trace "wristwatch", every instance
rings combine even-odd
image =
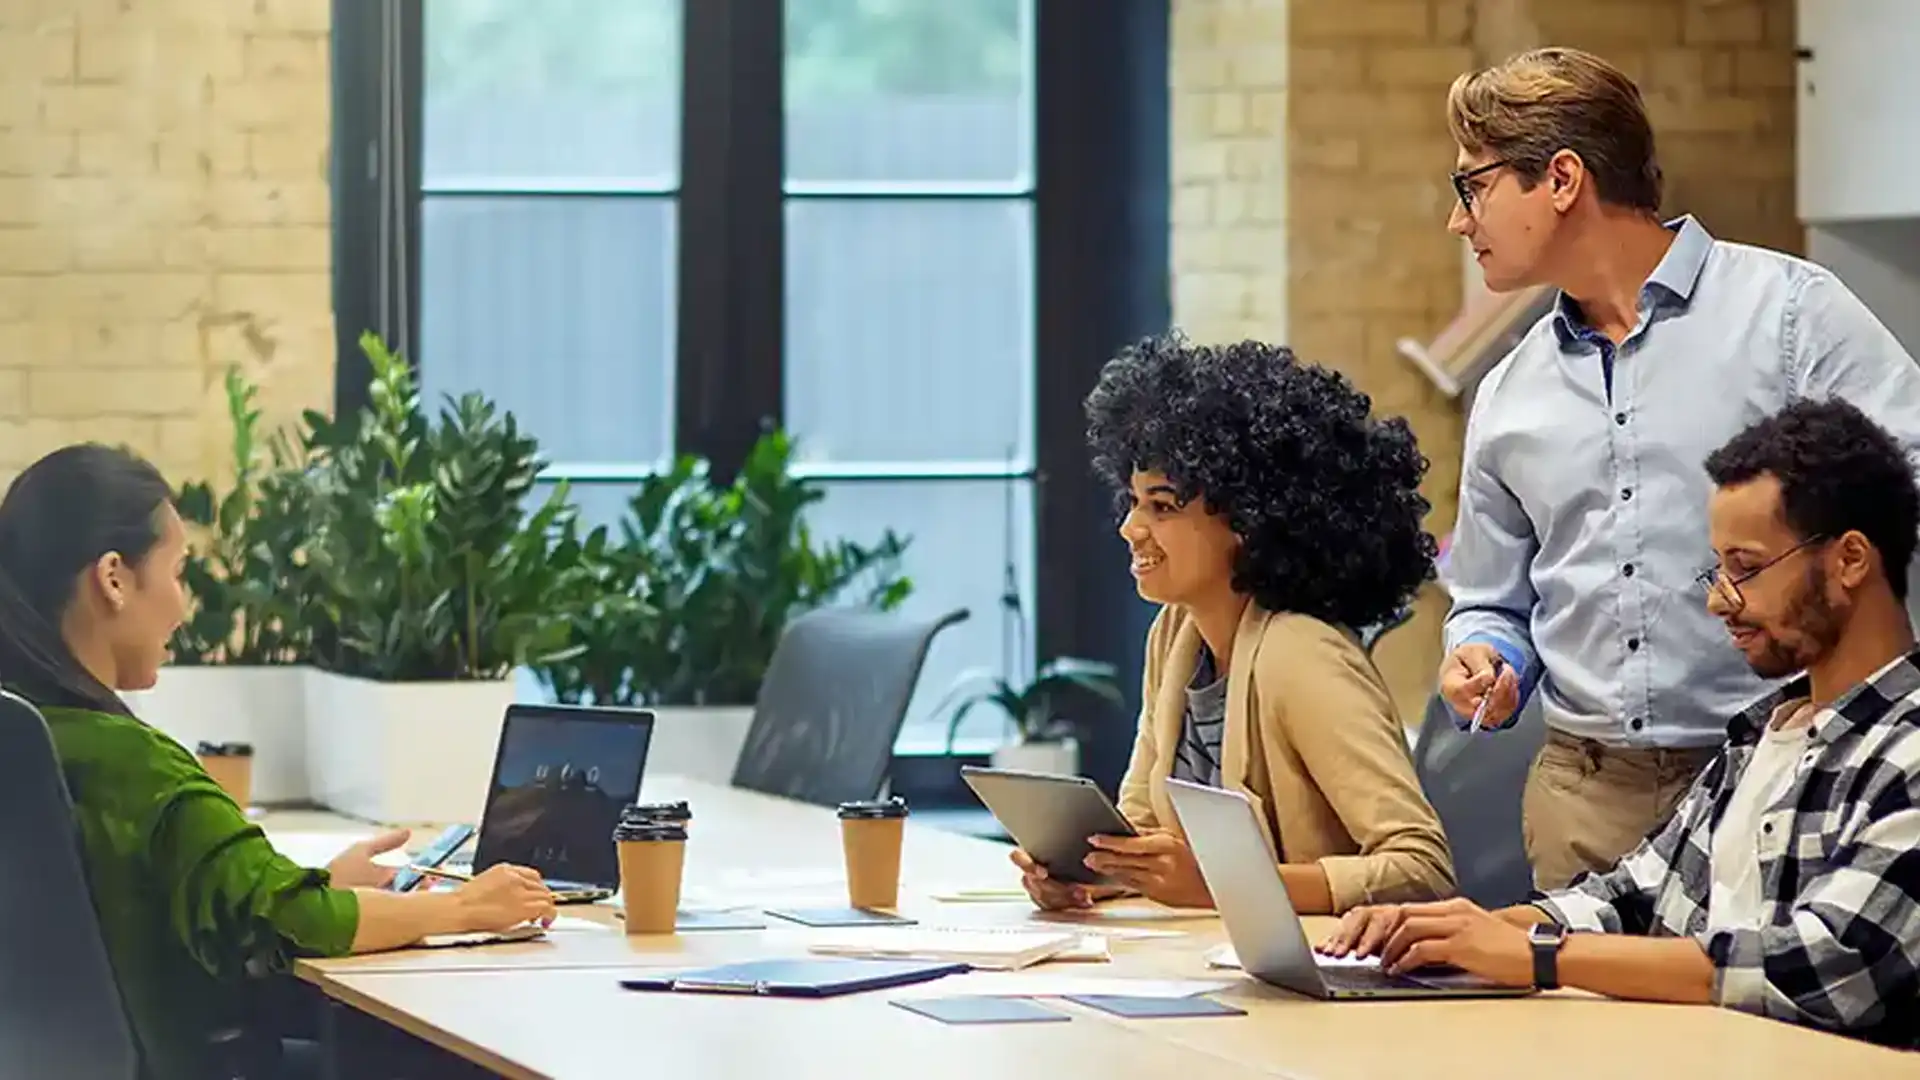
[[[1555,921],[1536,924],[1528,929],[1528,938],[1532,953],[1534,987],[1543,990],[1553,990],[1559,987],[1557,960],[1559,952],[1567,937],[1567,928]]]

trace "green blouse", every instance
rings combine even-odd
[[[295,955],[339,956],[349,952],[358,927],[359,905],[352,890],[330,888],[327,871],[304,868],[283,857],[188,751],[163,734],[129,717],[63,708],[44,710],[75,804],[95,907],[148,1076],[164,1080],[208,1075],[203,1051],[211,1032],[242,1022],[243,980],[286,970]]]

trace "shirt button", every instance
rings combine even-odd
[[[1627,563],[1622,568],[1623,575],[1627,577],[1632,577],[1635,572],[1635,566],[1631,563]]]
[[[1637,717],[1630,720],[1629,725],[1632,730],[1637,731],[1641,730],[1644,725],[1643,719]]]
[[[1621,499],[1624,501],[1632,499],[1632,488],[1623,488],[1621,492]]]
[[[1636,637],[1628,639],[1626,643],[1629,651],[1636,651],[1640,646],[1640,639]]]
[[[1624,426],[1627,422],[1627,414],[1624,412],[1618,412],[1614,415],[1614,419],[1617,425]]]

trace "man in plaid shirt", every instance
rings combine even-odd
[[[1907,570],[1920,528],[1920,494],[1899,443],[1850,404],[1837,400],[1799,402],[1749,427],[1710,457],[1710,537],[1719,563],[1699,577],[1705,600],[1757,674],[1770,679],[1799,675],[1731,721],[1726,744],[1665,823],[1608,871],[1578,877],[1565,889],[1535,895],[1533,903],[1490,913],[1465,900],[1357,909],[1320,948],[1335,955],[1378,955],[1389,972],[1447,963],[1505,986],[1572,986],[1620,998],[1724,1006],[1897,1045],[1920,1045],[1920,653],[1904,606]]]

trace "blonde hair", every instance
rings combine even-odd
[[[1553,155],[1565,149],[1580,157],[1602,202],[1658,213],[1664,181],[1656,158],[1653,133],[1639,88],[1617,68],[1596,55],[1568,47],[1548,47],[1523,52],[1494,67],[1459,76],[1451,85],[1447,99],[1447,120],[1452,137],[1469,155],[1489,152],[1509,165],[1529,186],[1539,181]]]

